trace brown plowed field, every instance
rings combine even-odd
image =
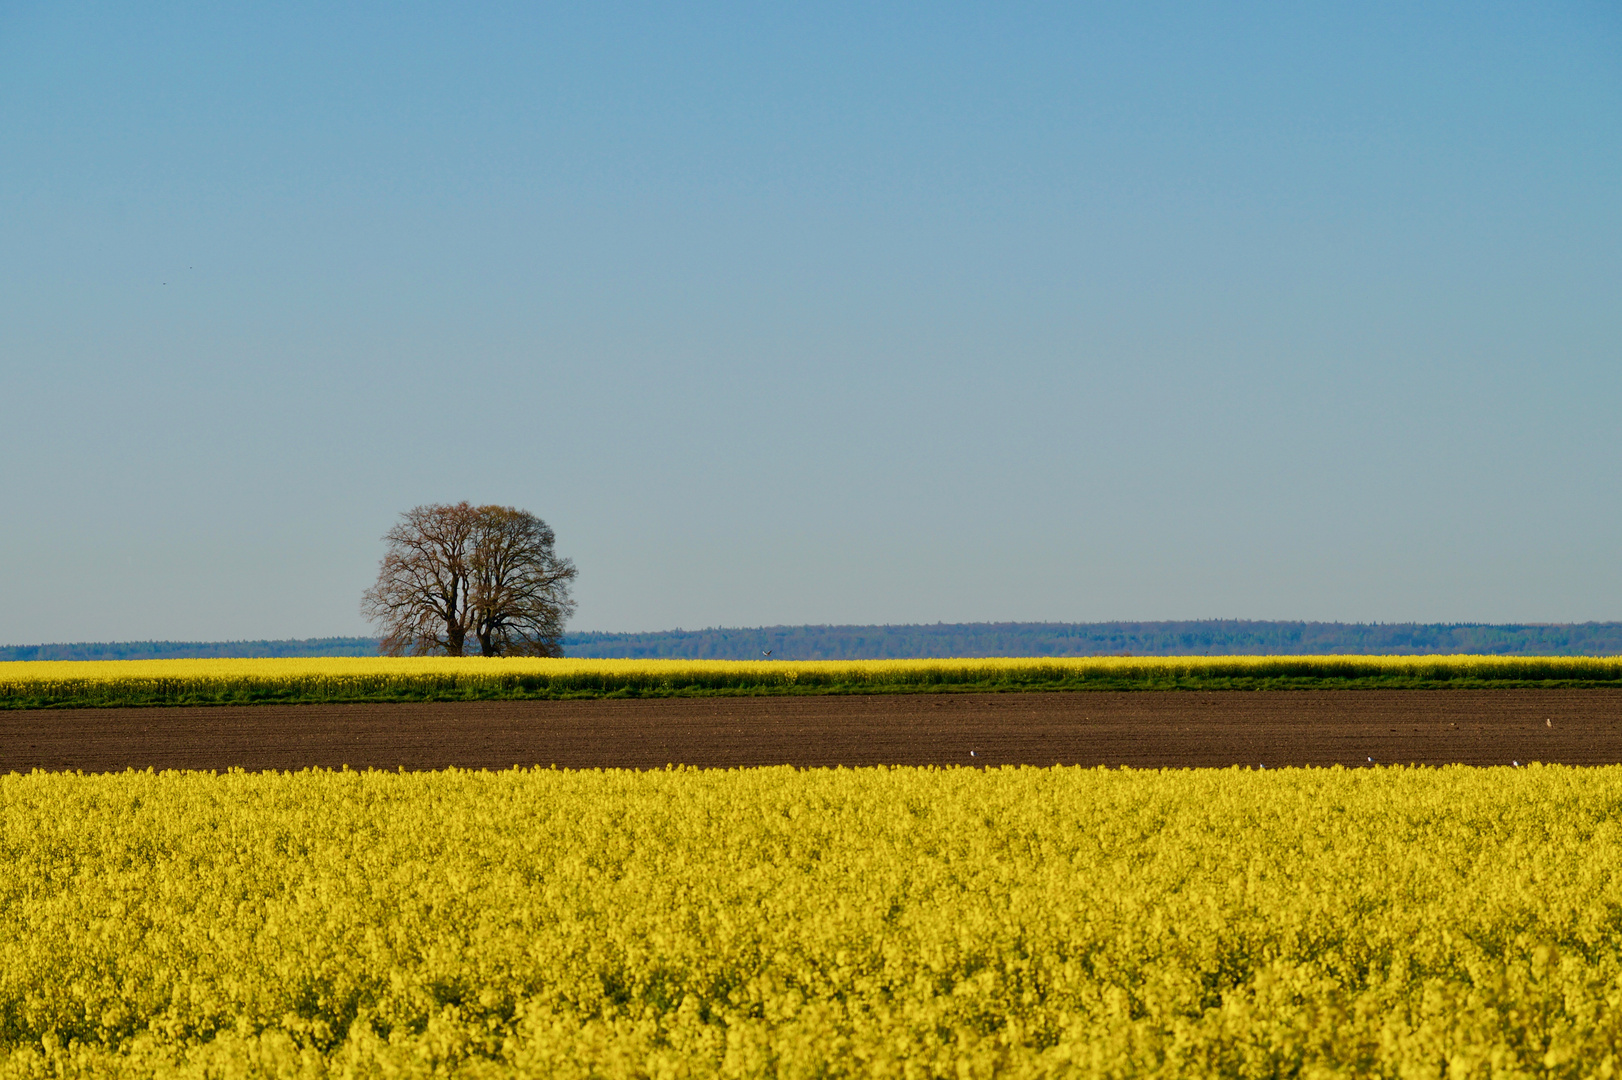
[[[1145,767],[1351,765],[1403,763],[1497,765],[1534,761],[1586,764],[1622,763],[1622,690],[1195,692],[947,694],[568,701],[101,709],[0,712],[0,771],[167,769],[432,768],[505,768],[513,766],[660,768],[668,764],[725,767],[790,764],[795,766],[1072,764]]]

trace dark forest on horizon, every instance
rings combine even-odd
[[[1195,620],[1187,621],[1073,623],[975,623],[856,626],[807,625],[627,633],[585,632],[564,635],[565,655],[584,658],[761,659],[884,659],[1010,656],[1403,654],[1570,655],[1622,655],[1622,621],[1569,624],[1488,624],[1344,623],[1291,621]],[[0,646],[0,661],[355,656],[377,655],[377,640],[369,637],[330,637],[309,639],[212,642],[161,641]]]

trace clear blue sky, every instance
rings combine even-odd
[[[0,642],[295,637],[364,632],[357,607],[396,515],[419,502],[464,500],[518,505],[546,518],[579,568],[577,630],[787,623],[1198,618],[1546,621],[1622,619],[1622,18],[1612,3],[959,5],[98,4],[0,3],[0,402],[7,464],[0,472]]]

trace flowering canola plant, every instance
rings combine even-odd
[[[1470,684],[1520,682],[1610,682],[1622,680],[1621,657],[1400,656],[1322,656],[995,658],[804,661],[429,657],[0,662],[0,707],[251,701],[305,701],[552,697],[621,694],[855,692],[962,689],[1101,688],[1235,684]]]
[[[1622,768],[1231,770],[948,769],[591,771],[10,774],[0,784],[0,1077],[640,1077],[1615,1076],[1622,1057]]]

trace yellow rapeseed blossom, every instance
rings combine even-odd
[[[617,693],[802,692],[969,687],[1077,687],[1126,684],[1175,685],[1225,680],[1622,681],[1622,658],[1466,656],[1311,656],[1000,658],[817,661],[763,661],[429,657],[0,662],[0,706],[79,702],[85,703],[286,700],[382,700],[412,697],[511,697]]]
[[[1072,768],[378,773],[15,775],[0,778],[0,1077],[1187,1077],[1611,1077],[1622,1042],[1622,768],[1449,769],[1112,771]]]

